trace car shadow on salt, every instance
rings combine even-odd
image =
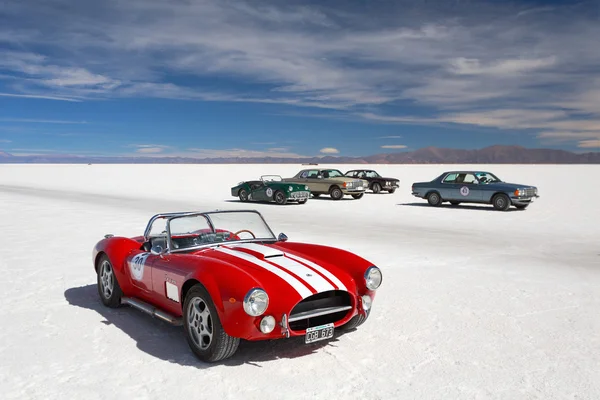
[[[458,205],[444,204],[437,206],[432,206],[427,203],[400,203],[396,205],[405,206],[421,207],[430,208],[446,209],[465,210],[489,211],[496,212],[500,212],[491,205]],[[526,211],[525,210],[521,210],[511,207],[506,212]]]
[[[137,348],[156,358],[185,366],[194,366],[202,369],[217,366],[240,366],[244,364],[248,364],[260,367],[258,363],[272,361],[279,359],[292,359],[310,355],[327,346],[334,346],[340,336],[353,330],[336,332],[332,339],[311,344],[304,344],[304,337],[250,342],[242,340],[237,351],[231,358],[215,363],[205,363],[195,357],[188,345],[183,332],[183,327],[172,326],[167,323],[127,306],[114,309],[104,306],[99,297],[96,284],[67,289],[64,293],[65,298],[70,305],[97,312],[105,319],[102,323],[114,326],[129,336],[136,342]]]

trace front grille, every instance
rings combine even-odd
[[[307,191],[297,191],[299,192],[295,192],[291,193],[290,197],[296,199],[301,199],[308,198],[309,196],[309,192]]]
[[[523,196],[526,197],[531,197],[535,196],[535,189],[533,188],[525,188]]]
[[[298,303],[292,310],[289,317],[289,326],[292,331],[301,331],[313,327],[338,321],[344,318],[352,309],[352,300],[349,292],[338,290],[333,290],[316,294],[305,299]]]

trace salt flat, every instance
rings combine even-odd
[[[384,175],[400,178],[402,187],[394,194],[368,194],[359,200],[310,199],[306,205],[242,204],[230,195],[230,188],[241,180],[256,179],[262,174],[294,175],[302,165],[0,165],[0,265],[4,286],[0,311],[0,392],[5,399],[84,398],[88,399],[137,398],[300,399],[312,398],[413,399],[600,399],[600,227],[599,184],[600,166],[573,165],[557,166],[512,165],[458,166],[370,165]],[[369,320],[357,330],[308,347],[300,340],[242,344],[233,359],[213,365],[202,364],[189,351],[181,328],[172,327],[129,308],[105,309],[98,299],[91,257],[92,246],[106,233],[129,236],[141,234],[149,217],[159,212],[242,208],[259,209],[275,232],[285,232],[291,240],[320,243],[348,249],[376,263],[385,275]],[[409,193],[414,181],[430,180],[448,168],[488,169],[506,181],[537,185],[541,197],[525,211],[496,212],[490,206],[430,207]],[[331,166],[345,171],[359,166]]]

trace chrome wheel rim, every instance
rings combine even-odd
[[[500,197],[498,197],[496,201],[497,206],[500,208],[501,208],[505,207],[505,203],[506,205],[504,198]]]
[[[438,196],[437,194],[433,194],[432,193],[431,198],[432,203],[437,203],[439,201]]]
[[[212,317],[207,304],[201,297],[195,297],[190,302],[187,313],[188,321],[188,329],[191,339],[198,348],[205,351],[210,345],[212,341],[213,329]]]
[[[241,200],[245,201],[247,198],[247,193],[244,191],[243,190],[240,194]]]
[[[101,284],[101,288],[103,295],[106,299],[110,298],[113,292],[114,288],[114,274],[111,265],[109,261],[104,261],[101,265],[100,280]]]
[[[278,193],[276,197],[276,201],[279,203],[283,203],[283,202],[285,199],[284,195],[282,193]]]

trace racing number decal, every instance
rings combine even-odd
[[[460,194],[463,196],[468,196],[470,191],[468,187],[466,186],[464,186],[460,188]]]
[[[273,195],[273,190],[271,188],[267,188],[266,190],[266,194],[269,198],[270,197]]]
[[[129,264],[132,276],[135,280],[141,281],[143,278],[145,262],[151,253],[140,253],[133,257]]]

